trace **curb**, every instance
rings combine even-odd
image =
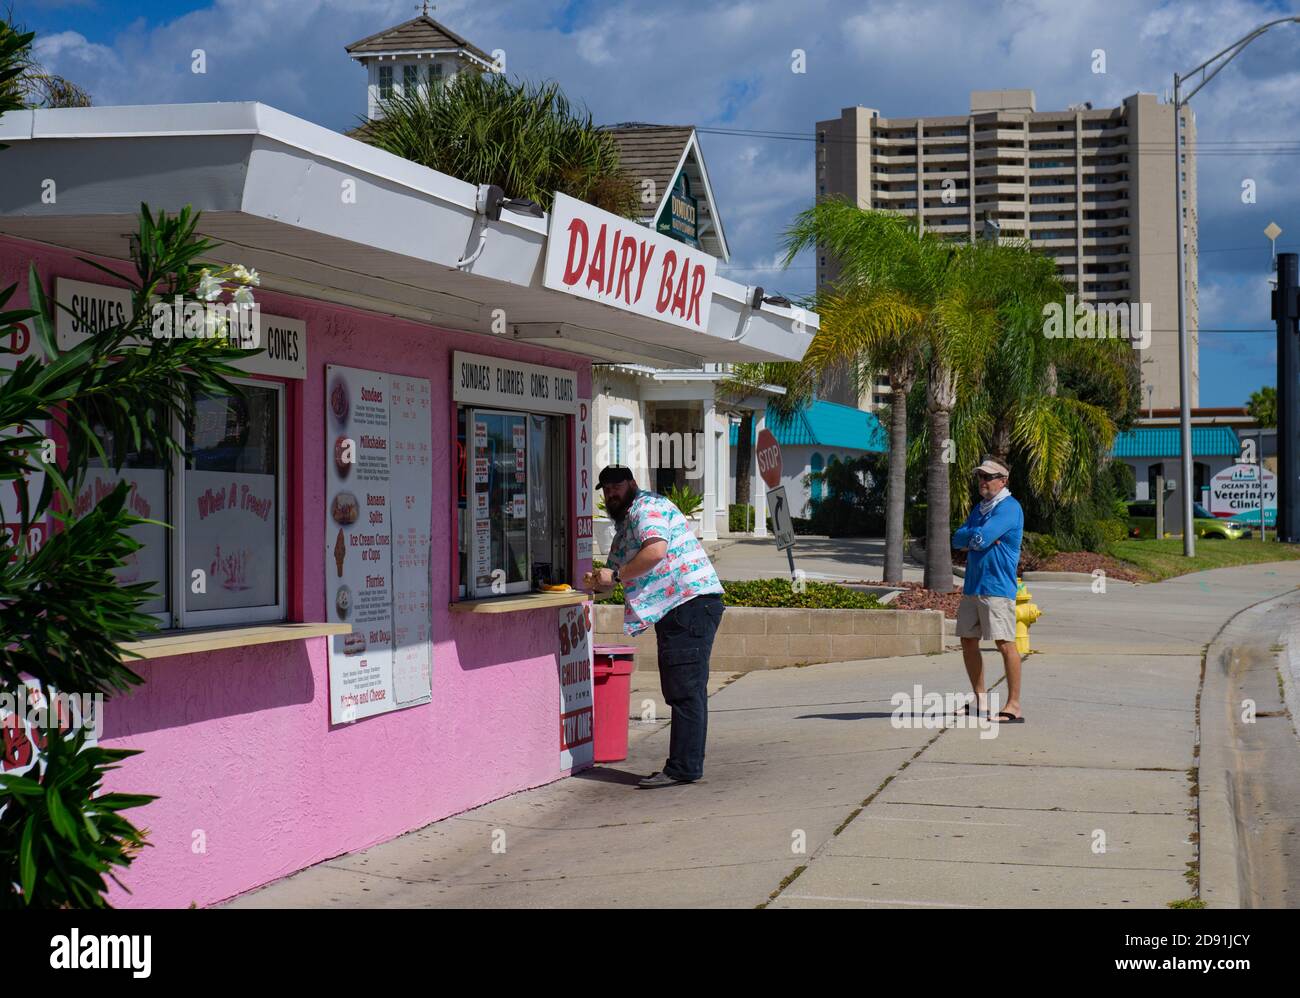
[[[1234,805],[1231,752],[1229,746],[1231,723],[1227,715],[1228,677],[1220,662],[1226,650],[1221,640],[1222,628],[1208,646],[1202,662],[1203,680],[1198,700],[1198,741],[1200,752],[1197,762],[1198,794],[1198,835],[1197,856],[1199,861],[1200,897],[1211,907],[1240,908],[1242,879],[1239,861],[1239,827]]]
[[[1092,583],[1095,577],[1092,573],[1080,572],[1031,571],[1022,573],[1020,577],[1026,581],[1042,581]]]
[[[1262,612],[1278,601],[1294,597],[1292,592],[1284,592],[1244,608],[1224,623],[1208,645],[1203,660],[1203,680],[1198,699],[1197,761],[1198,797],[1198,846],[1200,895],[1210,908],[1240,908],[1250,906],[1243,890],[1248,882],[1244,868],[1245,854],[1241,844],[1242,820],[1236,805],[1238,756],[1234,731],[1234,709],[1228,698],[1233,681],[1223,659],[1234,643],[1223,639],[1230,628],[1248,614]],[[1285,650],[1274,654],[1283,685],[1283,696],[1295,719],[1296,680],[1300,671],[1300,648],[1295,640],[1300,634],[1294,622],[1280,637]]]

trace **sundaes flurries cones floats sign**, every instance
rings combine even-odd
[[[714,257],[630,220],[557,193],[551,213],[543,282],[546,287],[698,331],[707,329],[716,262]]]

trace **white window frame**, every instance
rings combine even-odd
[[[626,450],[629,443],[634,422],[630,416],[624,416],[611,413],[608,418],[609,425],[610,445],[609,464],[628,466]],[[622,432],[621,440],[615,432],[616,424]]]
[[[183,453],[173,455],[169,508],[172,525],[169,554],[171,569],[171,630],[177,631],[219,626],[283,621],[287,619],[287,534],[286,483],[288,472],[286,461],[285,386],[283,382],[263,379],[229,378],[230,383],[275,390],[277,409],[277,558],[276,603],[263,606],[188,611],[184,605],[190,583],[189,569],[185,564],[184,482],[185,460]],[[183,440],[183,427],[178,420],[175,429],[176,439]]]

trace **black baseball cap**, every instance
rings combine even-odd
[[[634,481],[634,475],[629,467],[618,465],[610,465],[600,470],[596,487],[601,488],[608,484],[613,484],[625,481]]]

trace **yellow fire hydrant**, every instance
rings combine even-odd
[[[1031,601],[1032,597],[1028,591],[1023,580],[1017,579],[1018,583],[1016,599],[1016,644],[1018,652],[1022,656],[1030,654],[1029,627],[1042,615],[1040,609]]]

